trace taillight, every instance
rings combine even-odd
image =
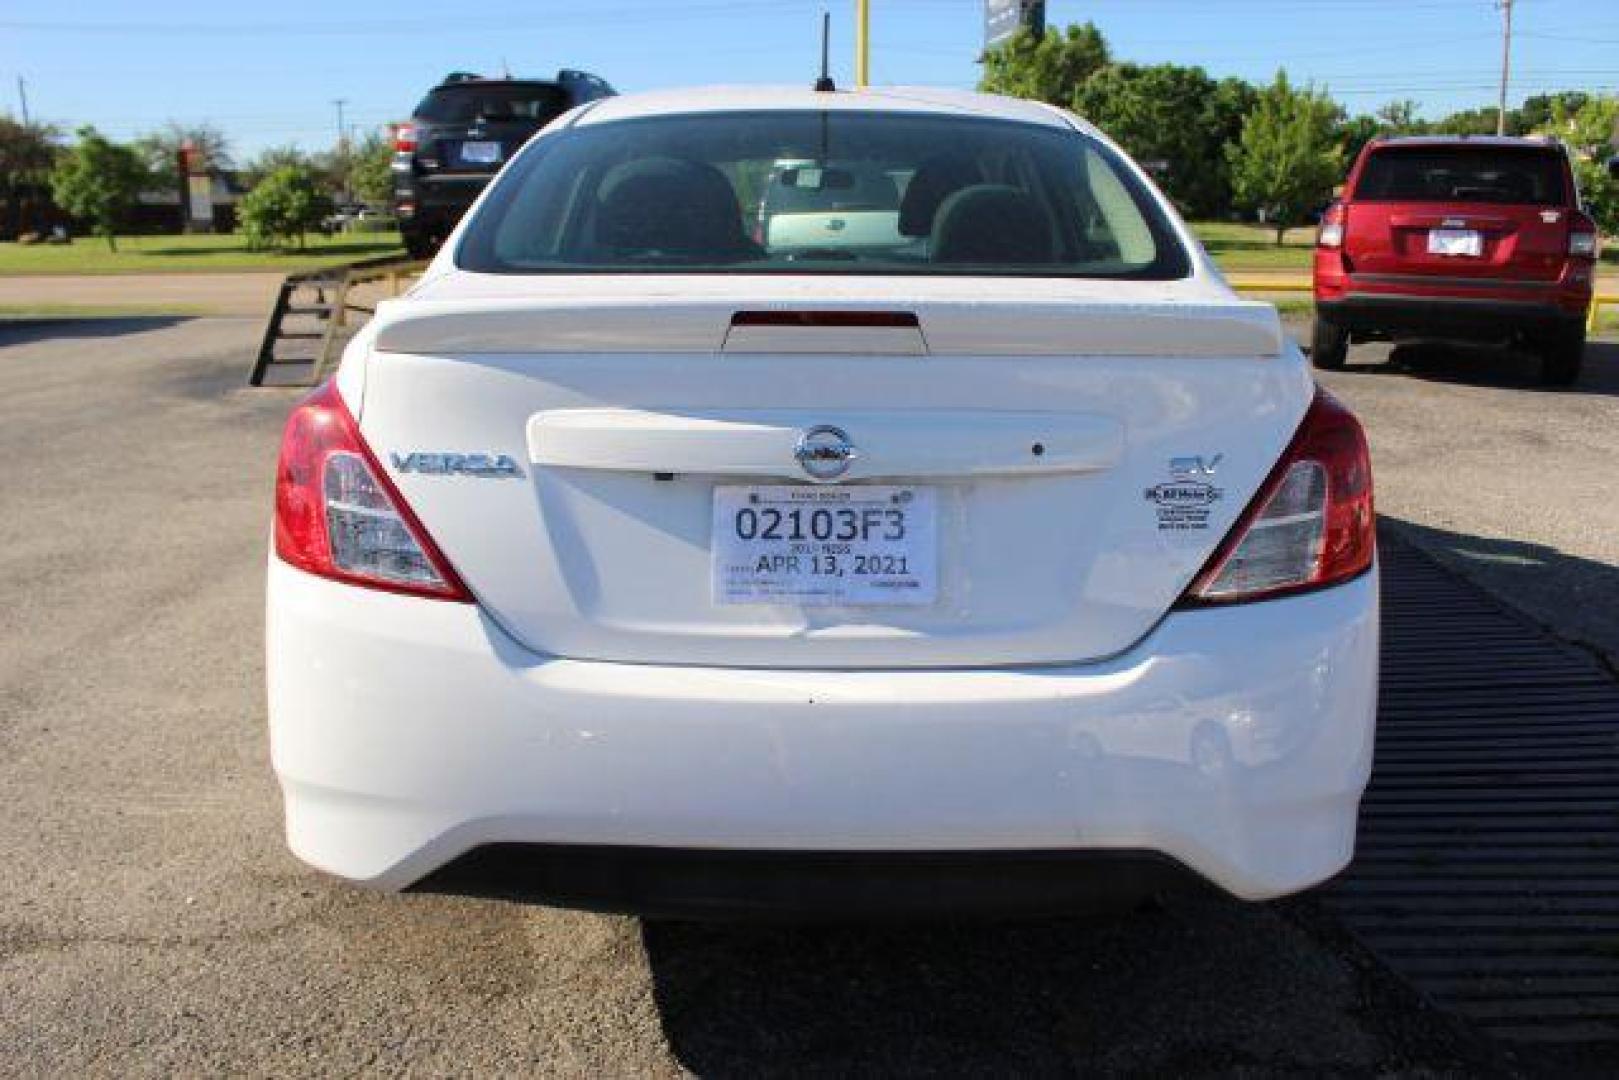
[[[1336,249],[1342,247],[1344,232],[1344,207],[1342,203],[1332,203],[1323,214],[1318,230],[1316,243],[1318,247]]]
[[[1344,406],[1320,388],[1287,451],[1223,543],[1188,589],[1181,603],[1190,606],[1249,601],[1325,587],[1354,578],[1371,566],[1375,552],[1375,525],[1369,452],[1360,424]]]
[[[420,596],[465,602],[473,599],[361,439],[355,423],[332,382],[326,382],[292,411],[285,428],[276,477],[274,542],[277,555],[286,562],[307,572],[347,583]]]
[[[1568,253],[1571,257],[1591,259],[1595,259],[1598,253],[1599,240],[1597,227],[1593,219],[1583,213],[1576,213],[1571,216],[1568,246]]]
[[[409,123],[402,123],[395,126],[394,133],[394,148],[395,152],[412,153],[417,149],[417,138],[415,126]]]

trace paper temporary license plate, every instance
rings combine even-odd
[[[1482,236],[1477,230],[1452,229],[1433,229],[1428,234],[1428,254],[1449,256],[1480,256],[1482,252]]]
[[[461,144],[460,155],[463,162],[470,164],[494,164],[500,162],[502,157],[502,148],[501,143],[494,141],[468,141]]]
[[[773,486],[718,486],[714,493],[712,548],[713,593],[716,604],[778,604],[804,606],[859,605],[927,605],[937,598],[937,502],[935,489],[915,486]]]

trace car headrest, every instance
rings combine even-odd
[[[1049,214],[1042,205],[1024,190],[1008,186],[984,184],[963,189],[947,197],[939,209],[931,237],[932,260],[941,262],[1005,264],[1035,264],[1051,262],[1055,248],[1054,228]]]
[[[748,250],[735,193],[723,174],[709,164],[682,159],[658,157],[624,163],[611,169],[600,186],[595,232],[597,243],[609,253],[657,253],[697,259],[731,259]]]
[[[961,189],[980,182],[983,178],[973,160],[963,154],[941,154],[925,160],[911,177],[900,206],[898,229],[902,235],[916,237],[931,236],[939,207],[948,196]]]

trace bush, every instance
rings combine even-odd
[[[314,170],[305,165],[291,164],[277,168],[257,184],[238,204],[238,217],[250,247],[259,249],[296,244],[301,250],[306,234],[319,228],[323,219],[331,212],[332,204],[321,179]]]

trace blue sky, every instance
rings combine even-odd
[[[25,77],[32,114],[70,128],[89,121],[118,138],[130,138],[168,121],[210,121],[227,131],[238,159],[280,143],[321,150],[336,138],[333,99],[346,97],[348,122],[364,129],[405,117],[424,90],[451,69],[547,75],[562,65],[593,70],[624,91],[701,83],[811,82],[816,62],[820,10],[834,15],[834,67],[841,84],[851,81],[854,0],[487,0],[463,5],[451,0],[281,0],[253,5],[185,0],[0,0],[0,109],[17,112],[16,78]],[[1494,102],[1501,21],[1493,0],[1049,0],[1050,22],[1096,20],[1122,60],[1200,64],[1212,73],[1266,80],[1282,65],[1298,80],[1325,86],[1354,111],[1369,111],[1391,98],[1415,98],[1427,115]],[[1619,0],[1516,0],[1513,101],[1536,91],[1567,87],[1619,91]],[[982,0],[873,0],[873,82],[973,86],[982,31]]]

